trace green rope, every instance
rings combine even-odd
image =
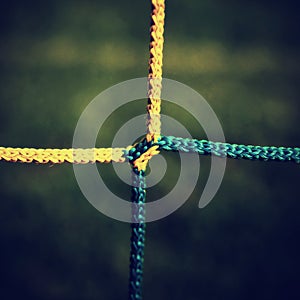
[[[300,148],[267,146],[259,146],[214,142],[206,140],[201,140],[168,136],[162,136],[157,143],[152,142],[147,142],[145,138],[138,144],[133,147],[128,151],[123,152],[125,157],[131,163],[138,158],[152,146],[158,145],[160,150],[198,153],[200,155],[212,155],[220,157],[225,157],[237,159],[257,160],[268,161],[277,161],[288,162],[288,161],[300,163]]]
[[[225,157],[239,159],[288,162],[288,161],[300,163],[300,148],[265,146],[241,145],[201,140],[175,137],[173,136],[162,136],[156,144],[152,141],[148,142],[144,139],[129,150],[125,151],[124,155],[131,164],[133,162],[154,145],[158,145],[160,150],[198,153],[200,155],[212,155],[220,157]],[[132,222],[131,227],[132,231],[131,242],[130,267],[129,290],[129,300],[142,300],[142,294],[143,268],[145,239],[145,202],[146,194],[145,171],[137,171],[134,167],[133,170],[132,203]]]
[[[171,151],[192,152],[202,155],[214,155],[220,157],[225,157],[239,159],[273,161],[290,161],[298,163],[300,162],[300,148],[265,146],[242,145],[225,143],[208,141],[206,140],[201,140],[182,138],[170,136],[162,136],[158,143],[160,149]]]
[[[133,168],[132,184],[133,182],[132,191],[132,211],[131,238],[130,266],[129,291],[129,300],[141,300],[142,298],[143,265],[144,257],[145,233],[146,226],[145,221],[145,211],[144,207],[146,195],[145,172],[140,170],[140,172]]]

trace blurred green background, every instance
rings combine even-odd
[[[299,235],[300,227],[299,166],[291,163],[269,163],[228,160],[224,181],[214,200],[203,210],[198,209],[197,204],[208,176],[210,159],[202,156],[200,177],[193,195],[178,211],[163,220],[148,224],[145,262],[144,299],[205,299],[209,300],[230,299],[299,299]],[[83,109],[101,91],[121,81],[147,75],[150,1],[36,1],[1,1],[0,25],[0,146],[54,148],[71,147],[74,128]],[[223,127],[227,141],[248,144],[299,146],[300,131],[299,127],[300,109],[299,95],[300,55],[299,9],[297,1],[243,0],[174,1],[167,1],[164,63],[164,76],[185,83],[203,95],[215,111]],[[41,166],[0,162],[0,251],[1,269],[0,294],[2,299],[43,299],[60,300],[126,299],[127,293],[130,230],[128,225],[108,218],[93,208],[80,192],[71,165]],[[110,139],[124,121],[145,110],[143,101],[111,117],[102,131],[101,145],[108,146]],[[176,182],[179,168],[178,155],[164,154],[170,171],[158,186],[149,190],[149,200],[159,197],[169,191]],[[165,104],[162,111],[175,117],[187,127],[195,138],[204,138],[200,128],[188,114]],[[99,166],[108,185],[113,185],[115,192],[129,199],[129,187],[116,178],[110,166]]]

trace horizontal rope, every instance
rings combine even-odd
[[[202,140],[182,138],[171,136],[162,136],[158,143],[160,149],[170,151],[193,152],[202,155],[214,155],[220,157],[226,157],[230,158],[241,159],[271,161],[292,161],[298,163],[300,162],[300,148],[265,146],[261,146],[245,145],[225,143]]]
[[[123,162],[128,161],[139,170],[145,169],[145,163],[153,156],[158,154],[158,150],[188,152],[198,153],[200,155],[211,155],[239,159],[271,161],[287,161],[300,162],[300,148],[267,146],[259,146],[214,142],[206,140],[202,140],[183,138],[171,136],[161,136],[157,143],[152,141],[148,142],[145,138],[139,143],[133,146],[129,146],[126,148],[101,148],[79,149],[45,149],[23,148],[10,148],[0,147],[0,161],[3,160],[11,162],[36,163],[47,164],[45,163],[60,164],[66,162],[79,164],[96,163]]]
[[[3,160],[10,162],[16,162],[31,163],[33,162],[41,164],[45,164],[49,163],[56,164],[66,163],[64,162],[79,164],[95,163],[97,162],[101,163],[118,162],[125,162],[126,159],[124,155],[126,148],[101,148],[79,149],[45,149],[23,148],[8,148],[0,147],[0,161]]]

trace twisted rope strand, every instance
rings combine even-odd
[[[16,162],[31,163],[33,162],[41,164],[45,164],[49,163],[56,164],[60,164],[65,162],[77,164],[81,164],[94,163],[125,162],[126,159],[124,155],[127,149],[123,148],[101,148],[79,149],[45,149],[23,148],[8,148],[0,147],[0,160],[4,160],[10,162]]]
[[[148,101],[147,110],[148,114],[147,123],[147,138],[146,136],[148,142],[152,140],[157,141],[160,135],[161,125],[160,117],[161,103],[161,98],[162,78],[163,50],[164,36],[163,38],[164,30],[165,8],[165,0],[152,0],[152,13],[151,17],[150,38],[149,52],[150,52],[149,66],[148,83]]]
[[[133,167],[132,190],[132,219],[133,223],[131,225],[131,241],[130,264],[129,287],[129,300],[141,300],[142,298],[143,265],[144,257],[145,235],[146,224],[145,223],[145,207],[144,207],[146,195],[145,172],[143,171],[138,171]]]
[[[239,159],[241,159],[271,161],[290,161],[300,163],[300,148],[265,146],[242,145],[225,143],[208,141],[206,140],[201,140],[182,138],[171,136],[162,136],[158,143],[160,149],[171,151],[194,152],[203,155],[214,155],[220,157],[225,157]]]

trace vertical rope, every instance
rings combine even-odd
[[[158,153],[156,146],[138,160],[133,162],[133,168],[132,207],[132,215],[133,221],[131,225],[132,234],[131,239],[130,267],[129,290],[129,300],[142,300],[142,294],[143,267],[144,255],[145,233],[145,200],[146,196],[145,171],[148,161],[153,155]],[[147,142],[157,142],[160,136],[161,128],[160,114],[161,106],[162,71],[164,22],[165,14],[165,0],[151,0],[152,8],[150,34],[150,44],[149,49],[150,53],[148,82],[147,127],[147,133],[146,138]]]
[[[150,54],[149,64],[148,85],[148,101],[147,110],[148,114],[147,123],[147,138],[146,136],[148,142],[152,140],[156,142],[160,136],[161,124],[160,118],[161,102],[162,74],[163,56],[164,30],[165,8],[165,0],[152,0],[152,12],[151,16],[150,39],[150,44],[149,48]]]
[[[143,265],[144,257],[145,233],[146,224],[145,223],[145,209],[144,207],[146,195],[145,172],[143,171],[139,171],[133,167],[133,172],[132,180],[133,184],[132,189],[132,219],[133,223],[131,225],[131,241],[130,264],[129,293],[129,300],[141,300],[142,298]]]

